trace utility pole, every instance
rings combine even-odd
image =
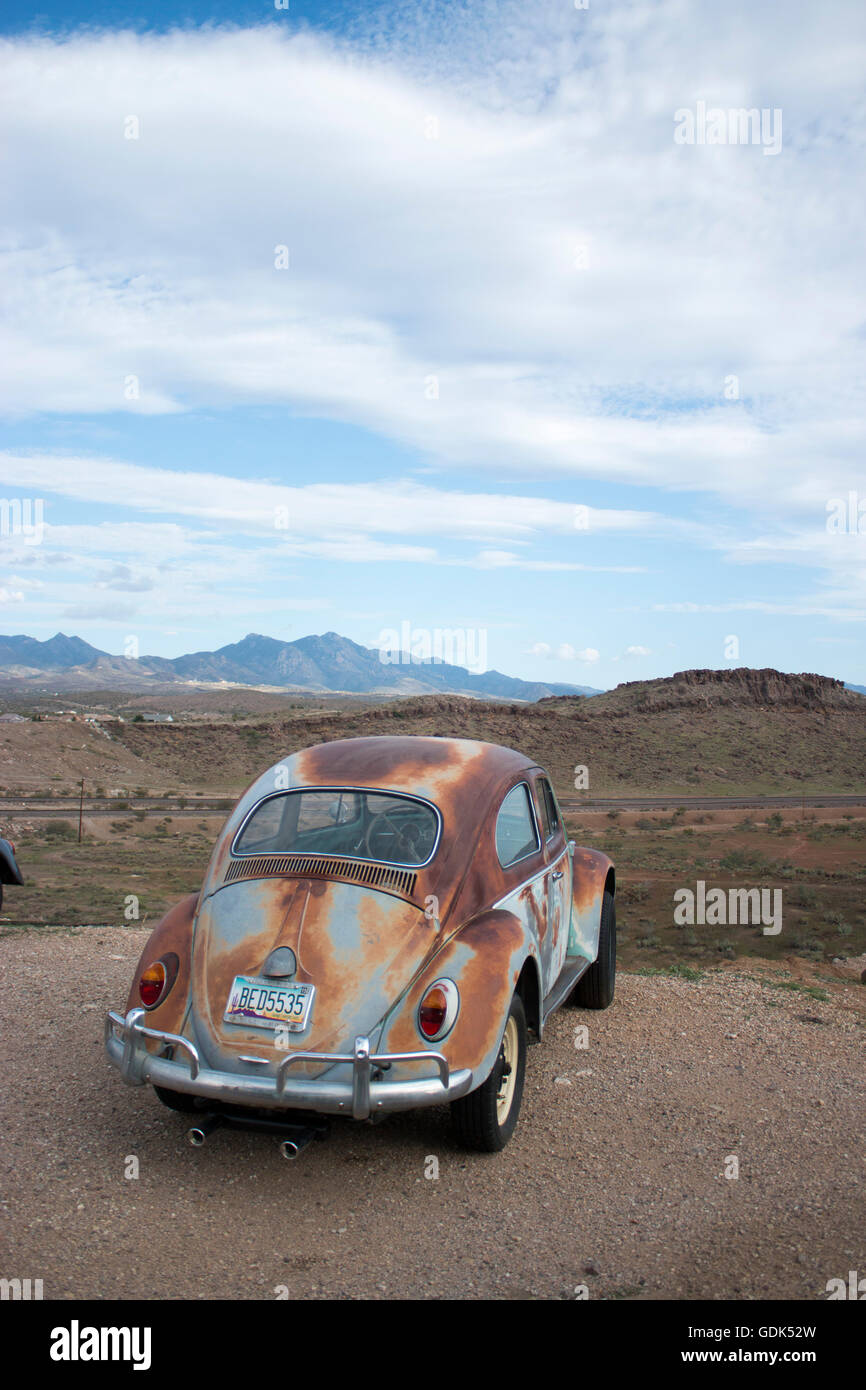
[[[80,845],[82,838],[83,803],[84,797],[84,786],[85,780],[82,776],[80,787],[81,785],[80,798],[79,817],[78,842]]]

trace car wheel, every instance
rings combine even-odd
[[[616,968],[616,921],[615,902],[613,893],[606,889],[603,898],[598,955],[596,960],[583,974],[575,987],[569,1002],[579,1007],[594,1009],[608,1008],[614,997]]]
[[[153,1089],[163,1105],[175,1111],[186,1113],[190,1113],[198,1109],[197,1098],[191,1094],[177,1092],[155,1085]]]
[[[452,1120],[458,1141],[466,1147],[477,1151],[494,1152],[501,1150],[511,1137],[518,1119],[524,1084],[527,1043],[526,1016],[521,998],[516,994],[512,999],[498,1056],[490,1076],[479,1088],[451,1104]]]

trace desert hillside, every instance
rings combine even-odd
[[[532,704],[495,704],[453,696],[426,696],[390,702],[372,709],[267,718],[233,724],[193,725],[122,724],[112,726],[112,736],[151,773],[151,781],[228,790],[241,786],[270,763],[298,748],[321,741],[371,734],[434,734],[482,739],[517,747],[549,769],[561,796],[574,791],[576,766],[588,768],[589,790],[599,795],[629,792],[723,795],[744,792],[860,791],[866,784],[866,699],[829,678],[772,671],[688,671],[663,680],[625,684],[594,698],[555,697]]]

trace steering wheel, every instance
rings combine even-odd
[[[392,821],[389,812],[380,812],[370,822],[365,839],[366,847],[372,859],[386,859],[394,855],[394,846],[395,842],[401,862],[420,863],[422,858],[417,845],[418,827],[410,823],[405,831]],[[386,843],[381,845],[377,842],[384,837]]]

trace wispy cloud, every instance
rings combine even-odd
[[[789,14],[784,36],[735,4],[707,30],[687,25],[673,3],[627,5],[605,15],[544,3],[530,19],[522,6],[480,7],[472,29],[480,50],[428,36],[427,67],[407,25],[397,52],[370,40],[363,62],[341,42],[275,29],[19,40],[4,43],[1,118],[16,129],[2,171],[15,226],[4,236],[4,410],[156,413],[246,402],[277,402],[371,427],[448,462],[703,491],[743,504],[795,510],[801,488],[817,476],[824,490],[849,482],[866,441],[857,401],[864,348],[856,288],[864,283],[857,238],[833,237],[833,255],[803,257],[859,206],[850,158],[859,133],[854,56],[862,36],[848,6]],[[699,89],[725,103],[797,96],[782,157],[770,162],[749,148],[683,149],[672,142],[672,113]],[[736,43],[736,14],[749,15],[749,47]],[[822,102],[821,120],[796,120]],[[479,56],[485,49],[497,55],[490,73]]]

